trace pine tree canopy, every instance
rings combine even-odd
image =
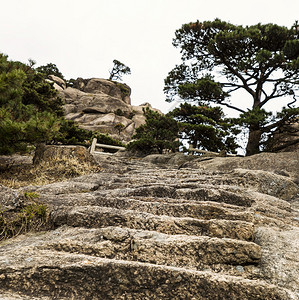
[[[176,31],[173,45],[181,49],[182,59],[182,64],[178,65],[170,72],[165,80],[165,86],[164,90],[167,96],[167,101],[181,100],[202,103],[213,103],[233,109],[242,114],[238,122],[249,129],[249,135],[247,147],[247,155],[260,152],[263,138],[275,128],[282,125],[289,120],[298,116],[298,108],[294,105],[298,97],[299,81],[299,28],[297,23],[289,29],[275,24],[259,24],[251,26],[238,26],[217,19],[213,21],[195,22],[183,25],[181,29]],[[283,97],[288,97],[289,101],[288,108],[284,108],[282,113],[273,116],[271,111],[267,112],[264,106],[274,100],[279,101]],[[235,103],[231,103],[230,96],[241,89],[247,93],[247,110],[243,109],[241,103],[245,99],[237,99]]]
[[[15,61],[9,61],[7,56],[0,53],[0,154],[7,154],[19,151],[25,151],[29,145],[33,145],[37,143],[51,141],[58,133],[63,120],[62,101],[57,95],[57,93],[51,84],[43,79],[32,67]]]

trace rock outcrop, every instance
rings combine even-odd
[[[15,200],[22,190],[39,194],[41,202],[46,203],[50,212],[49,217],[52,227],[51,231],[22,235],[0,243],[0,299],[211,299],[262,299],[298,299],[299,285],[299,269],[298,254],[299,250],[298,185],[298,153],[271,154],[271,163],[253,163],[262,161],[263,156],[259,155],[248,158],[214,158],[202,160],[196,158],[191,161],[182,157],[167,156],[152,163],[150,158],[140,160],[114,155],[101,154],[95,157],[102,168],[101,172],[43,186],[27,187],[18,191],[2,188],[3,195],[7,195],[1,204],[10,209],[23,203]]]
[[[130,95],[131,91],[130,87],[124,84],[104,79],[95,78],[87,79],[78,78],[74,83],[72,87],[66,87],[62,80],[54,76],[48,77],[55,83],[54,85],[65,102],[64,106],[66,119],[73,120],[78,123],[80,128],[97,131],[101,133],[108,134],[114,138],[126,143],[131,140],[136,128],[145,122],[145,118],[143,112],[143,108],[150,107],[150,104],[146,103],[139,106],[135,106],[131,105]],[[158,109],[150,108],[156,111]]]

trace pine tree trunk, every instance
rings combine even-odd
[[[259,147],[262,134],[262,132],[260,129],[256,128],[250,127],[249,132],[249,136],[247,145],[246,150],[246,156],[248,156],[259,153],[260,151]]]

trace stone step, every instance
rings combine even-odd
[[[41,200],[51,206],[71,206],[78,205],[82,206],[89,205],[129,210],[133,210],[150,213],[156,215],[166,215],[176,217],[189,217],[201,219],[215,219],[238,220],[242,220],[248,222],[254,222],[254,213],[246,208],[234,205],[209,201],[200,201],[179,199],[167,198],[162,198],[147,196],[119,197],[111,197],[112,194],[99,192],[87,193],[64,194],[60,195],[42,195],[40,199]]]
[[[228,238],[252,241],[254,236],[254,225],[248,222],[237,220],[219,220],[215,219],[209,220],[202,220],[184,217],[180,218],[163,215],[159,216],[147,213],[130,210],[125,210],[107,207],[91,206],[61,207],[51,211],[50,217],[55,228],[64,225],[76,227],[100,228],[110,226],[115,226],[146,230],[155,231],[167,234],[181,234]]]
[[[51,299],[168,299],[192,299],[207,300],[224,299],[235,300],[240,299],[255,300],[292,299],[285,290],[258,280],[250,280],[239,277],[213,273],[206,271],[198,271],[181,268],[157,265],[146,263],[101,258],[87,255],[34,249],[25,252],[20,249],[18,253],[7,253],[5,263],[0,259],[0,292],[20,292],[27,296],[51,297]]]
[[[243,207],[250,207],[254,202],[254,200],[248,197],[229,191],[228,191],[223,188],[217,188],[214,186],[203,185],[202,187],[194,188],[186,188],[188,187],[181,188],[180,186],[154,185],[146,186],[133,189],[128,189],[123,191],[119,191],[120,195],[124,195],[128,197],[135,196],[147,196],[163,198],[167,197],[169,198],[190,200],[201,201],[210,201],[222,203],[230,204]]]
[[[261,249],[256,243],[223,238],[224,239],[216,238],[180,235],[169,235],[160,233],[153,231],[137,230],[117,227],[109,227],[97,229],[65,227],[61,227],[54,231],[39,236],[39,242],[35,242],[35,247],[39,249],[43,249],[85,254],[101,257],[115,259],[136,261],[201,270],[210,265],[223,265],[244,266],[257,264],[261,257]],[[228,269],[235,270],[234,274],[239,275],[238,269],[223,267],[223,270]]]
[[[142,197],[136,196],[132,198],[123,198],[97,197],[95,193],[96,198],[92,200],[96,205],[106,207],[111,207],[120,209],[133,210],[150,213],[156,215],[166,215],[176,217],[188,217],[202,219],[214,219],[237,220],[242,220],[248,222],[253,222],[254,220],[253,213],[249,211],[244,211],[244,207],[240,208],[239,206],[229,205],[223,203],[209,202],[201,202],[189,200],[189,201],[178,199],[150,197]]]

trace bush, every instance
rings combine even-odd
[[[170,117],[153,111],[147,108],[143,111],[146,117],[146,123],[138,128],[136,130],[136,134],[132,137],[137,140],[132,142],[128,144],[127,149],[134,152],[139,152],[143,154],[159,153],[162,154],[164,149],[165,150],[177,151],[179,146],[178,137],[178,125],[176,121]]]

